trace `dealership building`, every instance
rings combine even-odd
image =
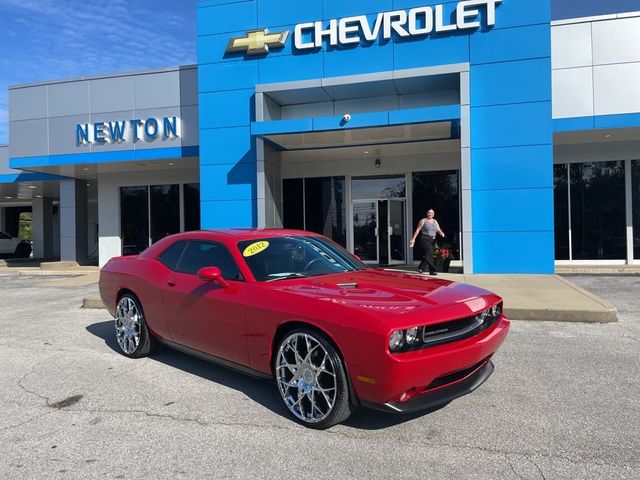
[[[417,222],[432,208],[467,273],[552,273],[558,264],[630,264],[640,262],[640,1],[578,2],[567,0],[314,0],[211,0],[197,5],[197,65],[14,85],[9,89],[9,145],[0,147],[0,231],[17,236],[19,213],[32,212],[34,257],[103,264],[113,256],[137,253],[166,235],[188,230],[239,227],[289,227],[321,232],[372,264],[412,264],[419,255],[408,246]]]

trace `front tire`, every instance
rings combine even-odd
[[[324,335],[307,328],[300,328],[287,333],[279,344],[274,364],[274,372],[279,391],[286,406],[299,422],[308,427],[316,429],[325,429],[345,421],[352,413],[347,377],[343,361],[333,345]]]
[[[121,296],[116,307],[115,323],[116,339],[122,353],[129,358],[138,358],[150,355],[156,350],[157,343],[150,333],[147,327],[145,318],[141,303],[133,294],[127,293]]]

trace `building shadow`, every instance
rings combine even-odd
[[[194,357],[165,346],[148,358],[153,360],[207,380],[215,382],[243,393],[248,397],[274,413],[289,420],[293,421],[293,417],[286,408],[278,392],[275,382],[265,380],[238,372]],[[353,414],[343,425],[352,428],[366,430],[379,430],[407,422],[423,416],[430,411],[413,414],[393,414],[360,407]],[[113,321],[104,321],[87,326],[86,330],[93,335],[104,340],[105,344],[115,352],[120,355],[120,350],[114,335]]]

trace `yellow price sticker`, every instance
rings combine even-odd
[[[257,254],[267,249],[269,245],[269,241],[260,241],[251,244],[244,249],[243,254],[244,257],[249,257]]]

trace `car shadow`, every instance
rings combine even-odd
[[[256,402],[267,408],[274,413],[289,420],[294,419],[284,405],[274,382],[247,375],[189,355],[178,351],[166,346],[164,346],[148,358],[188,373],[215,382],[243,393]],[[411,414],[393,414],[361,407],[357,409],[347,421],[343,422],[342,426],[365,430],[380,430],[407,422],[423,416],[438,409]],[[113,321],[106,321],[87,325],[86,330],[95,336],[104,340],[105,344],[115,352],[120,354],[120,350],[114,335]]]

